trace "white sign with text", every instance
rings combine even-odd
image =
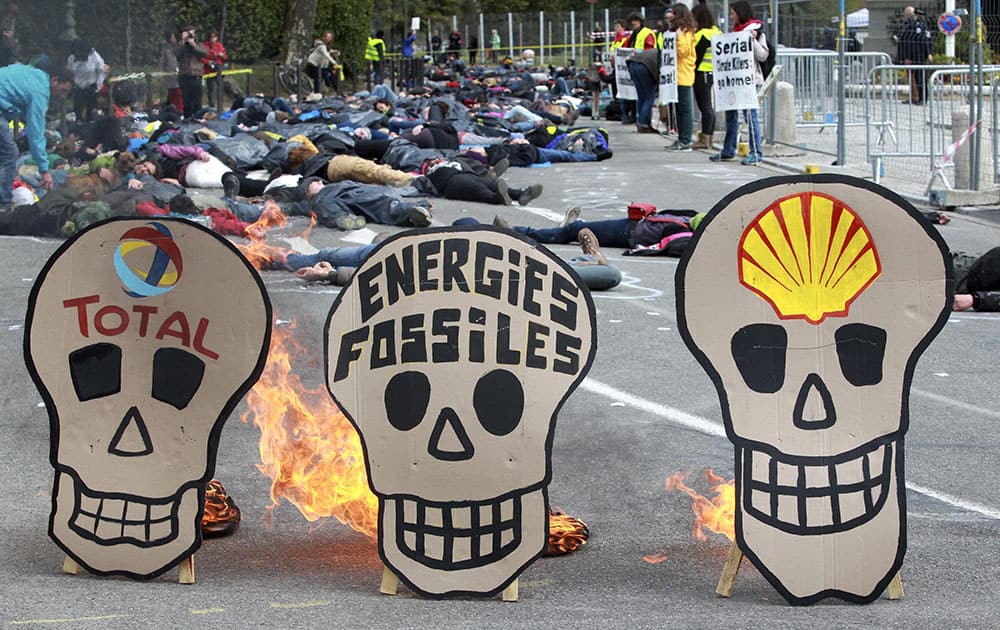
[[[663,42],[659,75],[659,102],[665,104],[678,102],[677,77],[677,63],[676,32],[667,32],[662,34]]]
[[[634,55],[635,51],[633,48],[627,48],[621,47],[614,50],[614,60],[617,90],[617,98],[625,100],[636,100],[637,96],[636,90],[627,66],[627,61]]]
[[[752,35],[748,32],[740,32],[716,35],[711,41],[714,69],[713,74],[716,111],[751,109],[758,109],[757,89],[755,83],[755,63],[753,55]]]

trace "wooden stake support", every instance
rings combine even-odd
[[[502,593],[502,601],[507,602],[516,602],[519,598],[519,578],[517,578],[505,588]]]
[[[397,595],[398,591],[399,579],[387,566],[383,566],[383,572],[380,587],[380,593],[388,595]],[[502,591],[502,601],[507,602],[516,602],[519,598],[519,593],[518,589],[519,585],[518,579],[516,579]]]
[[[734,591],[735,580],[741,565],[744,555],[735,542],[730,547],[716,590],[717,595],[724,597],[731,597]],[[889,600],[901,600],[904,596],[903,586],[901,576],[901,570],[894,575],[887,588],[887,595]]]
[[[388,595],[396,595],[398,591],[399,578],[385,565],[383,568],[383,573],[380,588],[380,593]]]
[[[729,550],[725,564],[716,589],[716,593],[723,597],[731,597],[734,590],[735,580],[742,562],[744,555],[735,542],[733,542]]]
[[[899,570],[890,582],[887,588],[888,600],[901,600],[904,596],[903,585],[901,577],[901,572]]]
[[[64,561],[62,569],[64,573],[75,575],[79,573],[80,567],[78,563],[74,559],[67,555],[64,557]]]
[[[178,567],[178,583],[183,584],[195,584],[194,558],[194,554],[192,554],[181,561]]]

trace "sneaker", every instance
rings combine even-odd
[[[563,220],[560,225],[560,227],[565,227],[578,220],[580,216],[581,212],[581,208],[578,206],[571,206],[566,212]]]
[[[752,154],[745,156],[741,161],[741,165],[756,165],[760,163],[761,159],[759,156]]]
[[[492,222],[493,226],[508,230],[512,230],[513,228],[512,224],[507,220],[499,215],[495,215],[495,216]]]
[[[593,256],[598,264],[604,265],[608,265],[608,261],[601,251],[599,243],[597,238],[593,231],[588,228],[584,228],[579,231],[577,239],[581,246],[582,252],[586,255]]]
[[[653,128],[648,126],[644,126],[638,125],[637,128],[637,133],[642,134],[657,134],[660,133]]]
[[[493,171],[495,176],[499,177],[505,173],[509,169],[510,165],[509,159],[505,157],[498,161],[493,167]]]
[[[224,193],[224,198],[229,199],[234,199],[239,195],[240,183],[238,176],[232,172],[223,173],[221,180]]]
[[[735,160],[735,156],[731,155],[725,155],[721,153],[719,153],[709,156],[710,161],[717,162],[731,162]]]
[[[679,140],[666,147],[666,151],[677,152],[688,152],[692,151],[692,146],[690,142],[683,143]]]
[[[364,228],[366,224],[365,218],[361,216],[352,214],[345,214],[337,217],[334,222],[335,227],[342,230],[355,230]]]
[[[409,213],[409,218],[412,225],[416,227],[427,227],[431,225],[431,214],[428,208],[420,206],[414,206]]]
[[[540,184],[534,184],[522,190],[518,198],[518,203],[522,206],[526,206],[533,200],[540,196],[543,190],[543,186]]]
[[[507,181],[499,178],[497,180],[497,185],[498,193],[502,200],[503,205],[508,206],[512,205],[512,200],[509,193]]]

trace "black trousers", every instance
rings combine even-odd
[[[201,109],[202,97],[202,76],[196,76],[180,75],[178,79],[182,94],[182,98],[184,107],[183,116],[186,118],[190,118]]]
[[[712,73],[696,71],[693,91],[696,104],[700,112],[701,118],[701,131],[703,134],[710,135],[714,133],[715,123],[715,112],[712,103]]]
[[[973,263],[966,273],[958,278],[956,289],[956,293],[970,293],[986,291],[1000,291],[1000,247],[996,247],[987,252]]]

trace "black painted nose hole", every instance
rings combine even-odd
[[[829,428],[836,422],[836,412],[831,395],[826,385],[818,374],[810,373],[804,381],[798,392],[793,413],[793,423],[797,428],[805,430],[813,430]],[[820,417],[804,418],[806,403],[818,396],[822,403],[823,412]]]

